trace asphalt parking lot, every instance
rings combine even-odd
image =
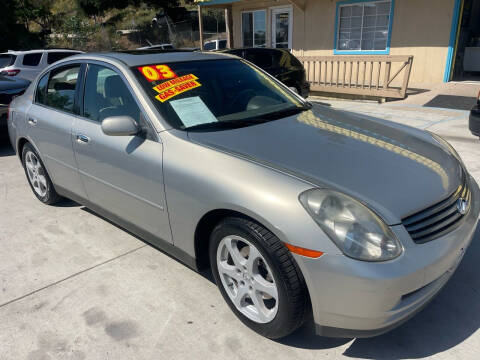
[[[225,303],[208,273],[198,274],[76,203],[65,201],[57,206],[43,206],[31,192],[18,159],[7,142],[1,142],[0,151],[0,359],[261,359],[321,359],[328,358],[395,359],[432,357],[438,359],[478,359],[480,348],[480,280],[478,274],[480,254],[480,228],[456,273],[435,300],[424,310],[410,321],[390,333],[371,339],[331,339],[314,336],[312,323],[307,323],[300,331],[280,341],[271,341],[252,332],[237,319]],[[445,137],[458,150],[471,174],[480,182],[480,140],[469,133],[467,126],[468,112],[448,109],[427,108],[411,105],[362,103],[330,100],[328,105],[366,117],[382,117],[433,131]]]

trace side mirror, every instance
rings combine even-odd
[[[140,128],[137,123],[132,117],[128,116],[113,116],[105,118],[102,122],[101,126],[103,133],[110,136],[130,136],[138,134],[140,132]]]

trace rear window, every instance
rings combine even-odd
[[[70,52],[49,52],[47,58],[47,63],[50,64],[70,56],[77,54],[78,53]]]
[[[227,40],[220,40],[219,43],[219,47],[217,48],[221,49],[225,49],[227,46]]]
[[[37,66],[40,62],[42,55],[42,53],[29,53],[31,54],[26,54],[24,55],[22,64],[26,66]]]
[[[305,107],[302,103],[282,86],[263,72],[251,66],[242,60],[229,59],[225,60],[194,61],[163,64],[151,64],[132,68],[132,70],[163,118],[175,128],[185,130],[207,124],[215,125],[224,122],[237,121],[246,121],[254,118],[271,115],[285,110]]]
[[[16,55],[6,54],[0,54],[0,68],[7,67],[13,65],[17,57]]]

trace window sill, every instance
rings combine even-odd
[[[384,50],[372,50],[358,51],[342,50],[338,50],[334,49],[334,55],[389,55],[390,49]]]

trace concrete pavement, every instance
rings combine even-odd
[[[272,341],[258,336],[238,321],[225,303],[208,273],[198,274],[81,206],[67,201],[58,206],[43,206],[32,194],[17,157],[13,155],[6,143],[0,145],[0,359],[227,359],[324,359],[339,358],[382,359],[424,358],[447,359],[477,359],[480,351],[480,280],[477,261],[480,257],[480,228],[456,273],[439,295],[426,309],[398,329],[376,338],[345,340],[321,338],[314,335],[311,323],[307,323],[300,331],[281,341]],[[467,111],[418,108],[411,104],[379,104],[329,100],[331,106],[367,117],[382,117],[431,130],[447,138],[459,152],[471,173],[480,182],[480,141],[469,134],[466,125]]]

